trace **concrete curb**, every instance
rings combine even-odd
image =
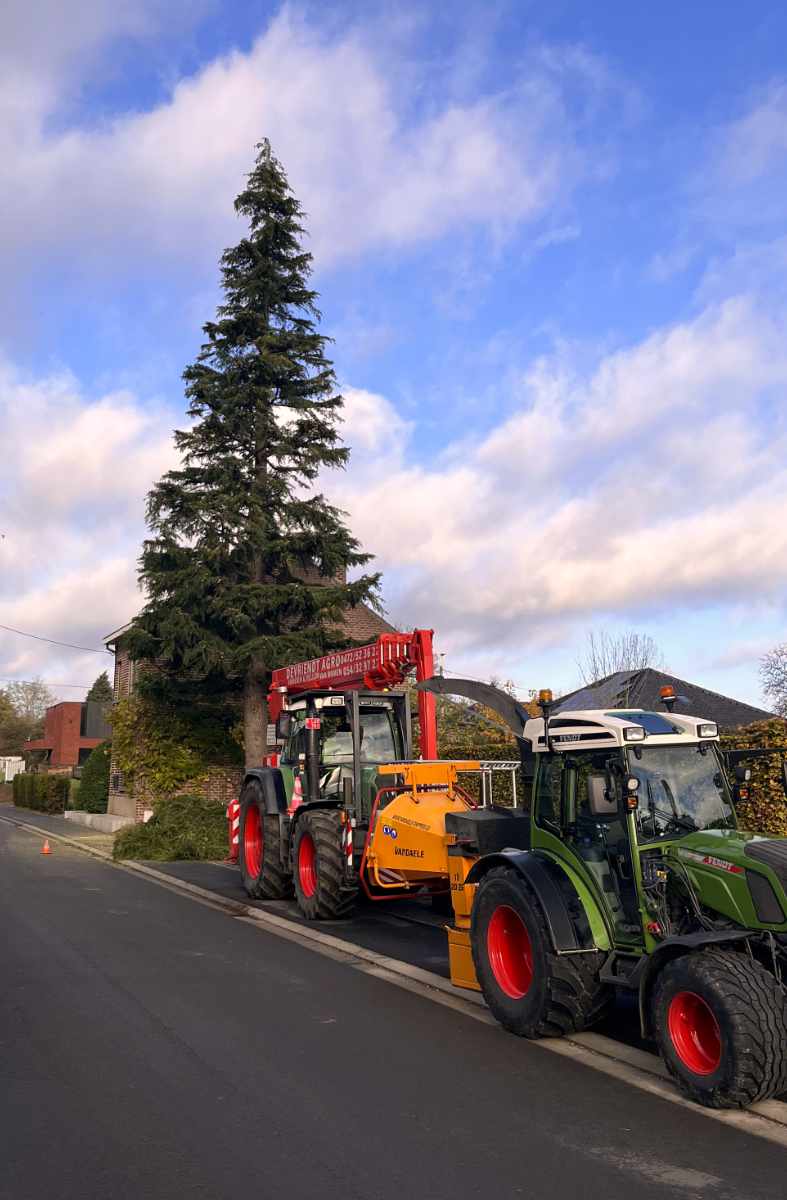
[[[274,936],[293,941],[373,976],[450,1008],[485,1024],[496,1026],[496,1022],[479,994],[470,992],[460,994],[448,980],[431,972],[353,944],[321,931],[233,900],[139,863],[115,860],[107,853],[83,842],[32,824],[0,815],[0,821],[31,833],[64,843],[116,867],[147,878],[156,883],[262,928]],[[619,1079],[660,1098],[757,1137],[763,1138],[787,1148],[787,1103],[773,1100],[762,1102],[745,1111],[708,1109],[700,1107],[677,1092],[659,1058],[646,1052],[591,1032],[558,1039],[545,1039],[532,1045],[549,1052],[557,1053]]]

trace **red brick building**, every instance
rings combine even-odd
[[[35,752],[39,762],[51,769],[72,768],[83,764],[91,751],[112,735],[105,718],[102,704],[91,702],[77,702],[65,701],[46,709],[44,733],[41,738],[27,741],[23,747],[26,752]]]

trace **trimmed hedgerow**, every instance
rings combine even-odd
[[[47,813],[64,813],[68,801],[70,780],[68,776],[47,774],[20,773],[13,779],[13,796],[15,805]]]

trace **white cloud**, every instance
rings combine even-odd
[[[374,248],[408,246],[464,226],[483,226],[500,233],[513,224],[535,218],[596,166],[576,139],[576,103],[570,112],[565,93],[569,84],[597,103],[609,85],[581,59],[533,57],[512,87],[470,102],[430,105],[418,116],[382,47],[369,45],[357,32],[323,35],[285,8],[247,52],[230,52],[174,86],[168,99],[150,111],[131,113],[92,127],[50,122],[57,103],[45,87],[36,93],[34,76],[21,104],[18,89],[0,91],[0,112],[5,108],[4,167],[15,186],[6,197],[3,240],[21,259],[33,243],[100,263],[112,248],[120,255],[214,260],[217,248],[238,235],[231,203],[250,167],[255,141],[268,134],[306,210],[312,243],[321,265]]]
[[[440,465],[411,466],[406,444],[391,431],[389,452],[376,480],[365,470],[357,487],[352,471],[337,487],[353,528],[386,573],[386,593],[395,612],[437,626],[453,648],[526,643],[549,636],[549,631],[614,612],[618,617],[775,597],[787,581],[787,417],[779,400],[787,383],[787,345],[783,325],[772,321],[744,297],[708,309],[691,322],[661,330],[638,345],[605,357],[590,374],[575,376],[564,361],[542,361],[522,379],[519,411],[474,445],[470,437]]]
[[[161,408],[144,406],[130,393],[108,394],[92,400],[84,396],[73,377],[65,373],[42,379],[31,379],[0,363],[0,444],[7,448],[0,485],[4,538],[0,543],[0,621],[3,625],[78,645],[100,647],[103,636],[129,619],[139,604],[136,576],[136,561],[144,531],[144,498],[152,482],[174,461],[171,413]],[[0,675],[29,678],[34,672],[61,683],[88,682],[107,665],[99,656],[79,654],[0,632]]]

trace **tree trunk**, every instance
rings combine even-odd
[[[260,672],[257,664],[253,660],[248,668],[244,685],[244,746],[246,767],[261,767],[268,751],[267,740],[267,696],[263,681],[265,672]]]

